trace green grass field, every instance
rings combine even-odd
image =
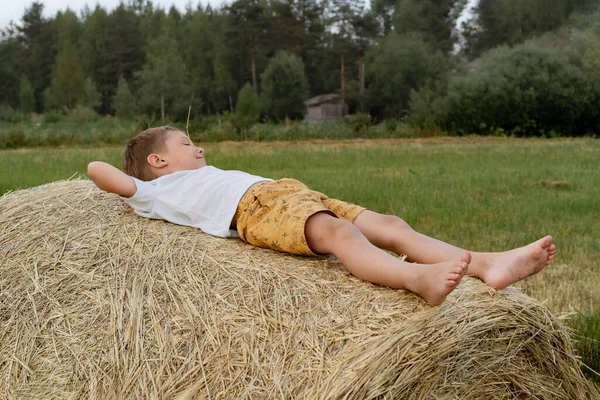
[[[205,146],[208,163],[224,169],[238,169],[273,178],[292,177],[327,195],[363,205],[375,211],[399,215],[420,232],[474,251],[500,251],[527,244],[546,234],[552,234],[560,252],[552,266],[523,284],[527,293],[543,301],[556,313],[580,312],[580,316],[571,319],[571,325],[586,337],[581,343],[584,361],[600,370],[600,246],[598,223],[600,216],[600,171],[597,167],[600,141],[589,139],[564,139],[540,140],[479,138],[445,138],[436,139],[277,143],[219,143]],[[98,149],[54,148],[0,151],[0,193],[85,174],[87,162],[100,159],[120,167],[121,147],[107,147]]]

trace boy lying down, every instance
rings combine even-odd
[[[550,263],[557,251],[551,236],[546,236],[526,246],[503,252],[471,252],[416,232],[404,221],[396,216],[379,214],[353,204],[330,198],[293,179],[274,180],[238,171],[226,171],[207,165],[203,148],[195,146],[185,133],[169,126],[146,129],[128,142],[123,157],[124,173],[107,163],[95,161],[88,165],[88,177],[102,190],[118,194],[141,216],[199,228],[206,233],[221,237],[237,236],[253,245],[299,255],[334,254],[348,270],[358,278],[381,285],[413,291],[432,305],[440,305],[466,274],[477,277],[492,287],[500,289],[537,273]],[[395,257],[382,250],[389,250],[397,254],[408,254],[408,263]]]

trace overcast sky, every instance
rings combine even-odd
[[[47,18],[54,17],[58,11],[63,11],[69,8],[80,16],[80,12],[86,4],[93,10],[98,3],[108,10],[112,10],[117,7],[122,0],[40,0],[44,5],[44,16]],[[30,8],[34,0],[0,0],[0,27],[6,27],[10,21],[19,22],[24,14],[26,8]],[[186,6],[191,0],[153,0],[152,2],[155,7],[159,5],[167,11],[173,3],[183,13]],[[223,4],[232,2],[229,0],[201,0],[203,6],[209,3],[214,7],[219,7]],[[191,2],[194,9],[199,1],[195,0]]]
[[[98,3],[109,11],[117,7],[122,0],[40,0],[44,5],[44,17],[49,18],[54,17],[58,11],[63,11],[69,8],[79,15],[86,4],[93,10]],[[0,28],[7,26],[10,21],[19,22],[24,14],[26,8],[31,6],[33,0],[0,0]],[[182,12],[184,12],[186,5],[191,3],[194,9],[198,3],[198,0],[151,0],[155,7],[160,6],[167,10],[173,5]],[[232,2],[231,0],[201,0],[201,4],[204,6],[209,3],[214,7],[217,8],[226,3],[228,4]],[[465,19],[471,16],[470,8],[476,5],[479,0],[468,0],[467,11],[459,19],[457,26]],[[367,6],[370,6],[370,1],[366,0]]]

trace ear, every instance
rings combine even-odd
[[[153,153],[149,155],[148,154],[147,161],[152,167],[159,168],[163,168],[167,166],[168,165],[168,161],[164,160],[159,154]]]

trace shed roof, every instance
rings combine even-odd
[[[326,103],[339,98],[339,94],[333,93],[334,94],[329,94],[319,95],[305,101],[304,104],[309,107],[312,106],[316,106],[321,104]]]

